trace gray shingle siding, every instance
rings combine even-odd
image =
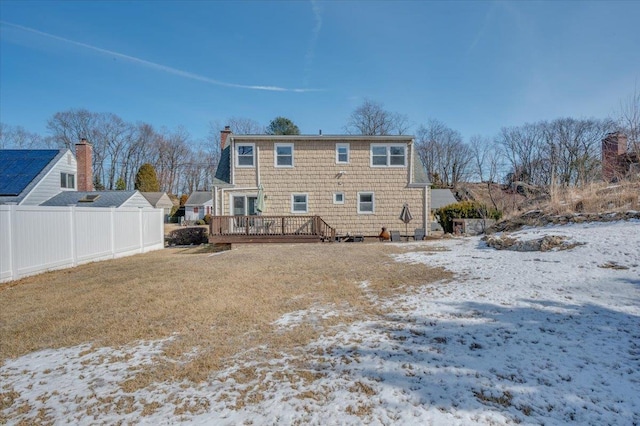
[[[226,184],[230,184],[231,180],[230,179],[231,170],[230,165],[231,155],[230,150],[230,146],[228,146],[222,151],[220,160],[215,174],[214,185],[220,186]]]

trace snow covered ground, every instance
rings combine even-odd
[[[478,237],[403,244],[407,252],[396,257],[397,262],[419,262],[447,268],[457,274],[453,281],[427,285],[395,299],[377,301],[393,308],[393,314],[381,320],[351,323],[302,349],[273,359],[241,363],[214,376],[208,383],[195,387],[182,383],[161,383],[134,393],[125,393],[117,384],[159,352],[163,342],[142,342],[137,346],[89,351],[82,347],[43,351],[6,362],[0,370],[0,409],[11,425],[26,419],[50,419],[56,423],[111,424],[121,421],[145,424],[308,424],[556,424],[627,425],[640,424],[640,221],[579,224],[528,229],[512,234],[522,240],[557,234],[585,244],[566,251],[536,252],[497,251],[486,246]],[[278,320],[277,327],[294,327],[310,318],[332,316],[332,308],[319,306],[308,312],[294,312]],[[242,371],[251,371],[246,380],[239,380]],[[425,247],[440,247],[440,251],[425,251]],[[282,379],[295,370],[295,378]]]

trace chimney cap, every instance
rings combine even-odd
[[[227,125],[224,127],[224,131],[231,131],[231,129],[229,125]]]

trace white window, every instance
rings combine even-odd
[[[374,213],[374,192],[358,192],[358,214],[370,214]]]
[[[255,144],[236,144],[236,167],[254,167],[255,161]]]
[[[61,178],[60,185],[61,183],[61,188],[75,189],[75,176],[76,175],[67,173],[61,172],[60,176]]]
[[[291,213],[308,213],[308,194],[291,194]]]
[[[339,164],[348,164],[350,160],[350,147],[348,143],[340,143],[336,144],[336,163]]]
[[[371,144],[371,167],[406,167],[406,145],[402,144]]]
[[[334,193],[333,196],[333,203],[336,204],[344,204],[344,193]]]
[[[292,143],[276,143],[274,149],[274,167],[294,167],[294,148]]]

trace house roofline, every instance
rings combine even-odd
[[[411,141],[416,138],[412,135],[393,135],[383,136],[361,135],[261,135],[248,135],[230,134],[228,137],[235,141],[252,141],[257,140],[292,141],[300,140],[311,141],[393,141],[404,142]]]

